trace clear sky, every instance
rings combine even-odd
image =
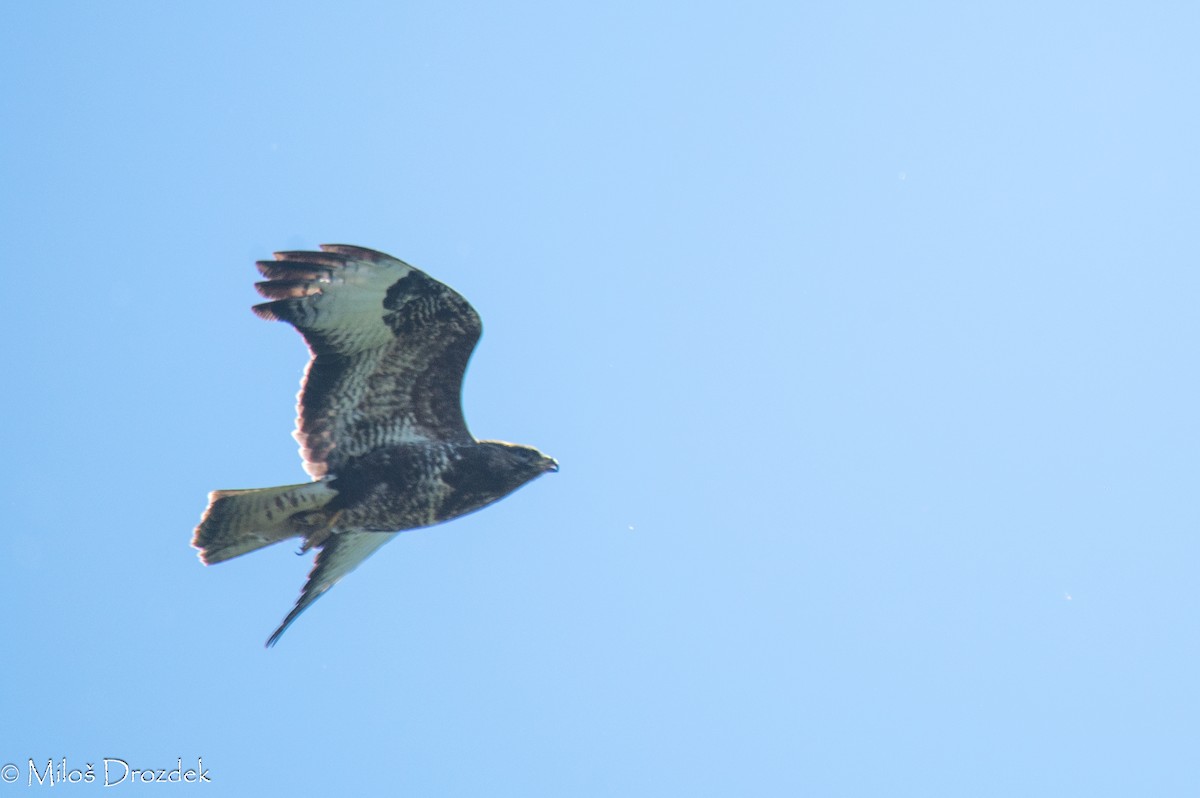
[[[1200,197],[1200,12],[1187,3],[638,3],[8,3],[0,13],[0,224],[4,245],[4,418],[0,760],[20,772],[2,794],[25,794],[28,760],[165,769],[203,757],[213,796],[1180,796],[1200,794],[1197,594],[1200,371],[1196,223]],[[206,569],[188,545],[209,491],[303,481],[290,426],[305,349],[292,329],[253,317],[254,259],[328,242],[373,246],[407,260],[459,290],[480,311],[486,332],[466,376],[465,409],[474,434],[536,445],[563,467],[482,513],[397,538],[309,610],[271,651],[262,643],[294,602],[311,562],[286,544]]]

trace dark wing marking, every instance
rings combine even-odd
[[[468,360],[482,331],[476,311],[456,292],[408,264],[378,251],[343,245],[321,245],[321,252],[279,252],[275,261],[258,262],[259,271],[268,279],[255,285],[261,294],[272,301],[253,307],[261,318],[288,321],[301,332],[314,355],[306,370],[299,399],[296,433],[307,472],[316,479],[336,470],[349,459],[390,444],[417,441],[473,442],[461,411],[461,384]]]
[[[345,532],[331,536],[315,559],[315,564],[295,606],[266,642],[267,647],[273,647],[285,631],[303,612],[342,578],[399,533]]]

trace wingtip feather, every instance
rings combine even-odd
[[[310,266],[318,266],[328,269],[341,269],[353,258],[340,252],[326,251],[323,247],[321,251],[282,251],[274,252],[273,256],[276,262],[288,262],[296,264],[304,264]]]
[[[297,603],[267,640],[265,644],[266,648],[273,648],[284,633],[298,618],[304,612],[333,585],[329,584],[320,588],[309,595],[302,595]]]
[[[279,321],[284,319],[279,312],[280,308],[278,306],[282,304],[283,300],[256,304],[251,307],[252,312],[261,319],[269,321]]]
[[[333,267],[307,262],[299,262],[291,260],[261,260],[255,262],[256,267],[263,276],[269,279],[295,279],[299,280],[328,281],[335,270]]]
[[[301,298],[318,294],[322,292],[320,284],[309,281],[297,279],[274,279],[255,283],[255,288],[261,296],[271,299]]]
[[[340,244],[320,244],[320,248],[323,252],[342,257],[374,263],[394,261],[398,259],[379,251],[354,245]]]

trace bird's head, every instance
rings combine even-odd
[[[515,475],[520,475],[523,483],[545,473],[559,471],[559,465],[555,459],[544,454],[534,447],[498,441],[480,441],[490,450],[493,460],[503,464]]]
[[[510,456],[523,470],[539,475],[544,473],[559,471],[559,464],[555,459],[544,454],[535,448],[527,446],[509,444]]]

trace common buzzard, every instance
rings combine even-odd
[[[266,642],[271,647],[306,608],[398,532],[444,522],[491,504],[542,474],[559,469],[555,460],[528,446],[474,439],[464,422],[460,398],[464,370],[482,329],[478,314],[458,293],[413,267],[386,254],[354,246],[322,245],[319,252],[280,252],[256,265],[266,280],[255,285],[260,294],[271,301],[252,307],[259,318],[289,322],[303,335],[311,353],[298,398],[297,439],[310,483],[259,489],[214,491],[192,541],[202,562],[210,565],[295,536],[303,539],[301,553],[318,548],[314,566],[293,609]]]

